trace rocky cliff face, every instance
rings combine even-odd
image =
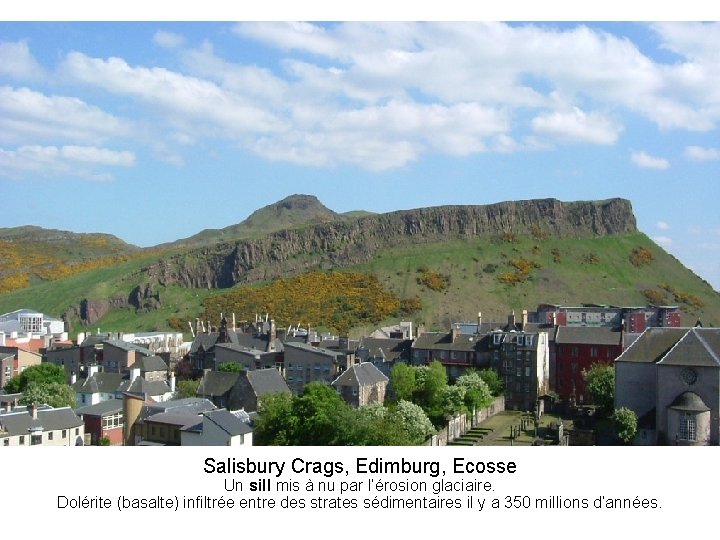
[[[500,203],[482,206],[448,206],[402,211],[362,217],[355,220],[324,223],[301,229],[282,230],[258,239],[235,241],[196,249],[167,259],[143,270],[146,278],[162,285],[179,284],[186,287],[223,288],[240,283],[251,283],[319,267],[342,267],[369,261],[382,249],[405,244],[478,237],[493,237],[505,234],[528,235],[539,231],[551,237],[591,237],[636,232],[636,223],[630,202],[624,199],[584,202],[563,202],[552,199]]]

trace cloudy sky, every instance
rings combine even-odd
[[[137,245],[148,246],[239,222],[254,210],[294,193],[312,193],[334,211],[362,209],[378,212],[446,204],[485,204],[504,200],[555,197],[565,201],[625,197],[632,201],[640,229],[720,290],[720,25],[716,23],[385,23],[4,23],[0,32],[0,227],[32,224],[81,232],[109,232]]]

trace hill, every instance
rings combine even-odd
[[[114,236],[108,234],[92,233],[82,234],[33,226],[23,226],[12,228],[0,228],[0,292],[12,290],[45,280],[57,279],[64,276],[102,266],[112,265],[139,251],[138,247],[128,244]]]
[[[195,246],[258,237],[280,230],[304,226],[311,224],[324,223],[343,219],[342,216],[325,207],[314,195],[292,195],[284,199],[255,211],[247,218],[238,224],[229,226],[222,229],[206,229],[195,235],[158,247],[180,247]]]
[[[692,324],[699,318],[706,324],[720,324],[720,294],[638,230],[629,200],[615,199],[604,201],[564,202],[550,199],[479,206],[445,206],[347,218],[276,231],[260,237],[229,241],[166,253],[160,251],[118,265],[0,295],[0,312],[27,306],[69,318],[76,328],[161,329],[172,327],[186,330],[188,319],[213,317],[219,311],[229,312],[237,303],[237,294],[231,304],[225,294],[248,288],[264,288],[257,294],[242,295],[258,299],[257,305],[245,302],[242,309],[264,312],[272,307],[268,298],[289,292],[310,303],[320,287],[333,287],[332,282],[317,278],[317,272],[354,271],[369,278],[356,277],[355,281],[380,284],[404,309],[382,311],[369,303],[364,309],[358,296],[343,299],[341,290],[328,299],[340,310],[310,322],[336,329],[338,320],[345,326],[368,325],[367,313],[386,313],[390,319],[400,313],[432,328],[446,328],[450,320],[473,319],[479,310],[489,319],[503,319],[509,309],[534,309],[539,302],[570,304],[595,303],[644,305],[648,303],[678,304],[684,309],[683,324]],[[350,320],[341,310],[350,307],[361,315]],[[276,278],[283,278],[281,294],[270,288]],[[313,276],[296,283],[291,280],[308,272]],[[240,319],[255,316],[249,313],[236,313]]]

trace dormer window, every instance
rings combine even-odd
[[[493,336],[493,341],[494,345],[498,345],[502,344],[503,336],[503,334],[501,333],[495,333]]]

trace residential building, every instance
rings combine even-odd
[[[5,383],[11,378],[17,376],[30,366],[39,365],[42,361],[42,356],[38,353],[20,348],[15,346],[2,346],[0,349],[0,388],[4,387]]]
[[[291,393],[290,389],[279,371],[273,368],[268,368],[259,370],[243,371],[238,373],[209,371],[205,374],[198,387],[198,396],[209,399],[219,408],[226,408],[232,410],[256,411],[264,396],[277,393]]]
[[[332,383],[332,385],[346,402],[355,408],[373,404],[378,404],[383,405],[389,378],[384,374],[370,362],[364,362],[353,365],[338,376]]]
[[[126,371],[143,357],[155,356],[149,349],[134,344],[119,340],[106,340],[102,342],[102,364],[104,372],[112,372],[121,373]]]
[[[123,410],[123,402],[119,399],[112,399],[114,400],[103,401],[96,404],[78,408],[74,411],[82,419],[85,429],[85,433],[90,435],[90,445],[99,445],[103,439],[106,439],[110,445],[121,445],[123,442],[123,427],[124,423]]]
[[[678,445],[696,446],[720,444],[720,332],[720,328],[647,328],[615,361],[615,408],[626,407],[634,411],[639,420],[639,434],[635,442],[643,444]]]
[[[354,362],[354,354],[343,351],[337,351],[316,347],[306,343],[285,343],[284,353],[285,357],[285,377],[288,385],[294,394],[299,394],[307,383],[318,381],[330,384],[341,373],[350,367]]]
[[[0,413],[0,446],[33,446],[37,445],[54,446],[84,446],[84,426],[82,421],[69,407],[53,408],[46,405],[18,406],[13,407],[8,404]]]
[[[389,377],[392,367],[399,361],[409,363],[411,359],[412,351],[412,340],[408,339],[390,338],[379,338],[365,337],[361,339],[355,352],[356,359],[361,362],[370,362],[384,374]]]
[[[621,329],[608,326],[558,326],[555,335],[555,361],[553,370],[551,362],[551,375],[555,375],[553,387],[562,400],[571,404],[591,404],[591,399],[586,389],[584,374],[594,364],[612,365],[613,361],[622,353],[623,335]]]
[[[180,429],[180,440],[181,446],[253,446],[253,431],[250,425],[250,417],[244,410],[230,411],[223,409],[204,412],[199,420]]]

